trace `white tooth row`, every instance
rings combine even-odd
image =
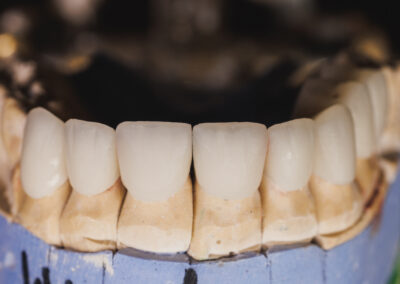
[[[49,195],[69,178],[73,188],[81,194],[92,195],[103,192],[115,182],[121,173],[122,181],[129,191],[139,200],[148,201],[164,200],[173,195],[187,179],[192,157],[192,131],[190,125],[181,123],[157,122],[124,122],[118,126],[116,132],[111,128],[103,124],[72,119],[64,123],[49,112],[41,108],[36,108],[29,113],[25,130],[21,164],[22,172],[22,183],[27,193],[35,199]],[[379,76],[372,73],[373,80],[367,80],[370,92],[361,83],[351,82],[339,86],[340,100],[347,108],[340,105],[335,105],[325,110],[315,118],[315,139],[313,122],[309,119],[297,120],[272,126],[269,130],[269,145],[266,174],[284,190],[291,190],[302,188],[308,180],[313,169],[318,176],[337,184],[347,184],[354,178],[355,166],[355,157],[368,157],[374,153],[376,137],[382,132],[387,105],[385,92],[379,92],[374,89],[383,88]],[[193,131],[193,144],[194,162],[197,180],[204,189],[219,197],[227,199],[237,199],[248,196],[258,188],[261,180],[267,148],[267,130],[264,125],[253,123],[207,123],[196,126]]]
[[[305,188],[313,174],[334,185],[346,185],[352,183],[355,177],[356,159],[369,157],[375,153],[375,146],[384,128],[387,108],[387,98],[385,80],[381,72],[360,74],[359,80],[365,83],[351,82],[338,86],[339,102],[322,112],[314,119],[299,119],[272,126],[268,129],[263,125],[255,123],[203,123],[191,128],[190,124],[163,122],[123,122],[115,130],[102,124],[72,119],[64,123],[49,112],[39,107],[29,112],[25,130],[21,162],[21,182],[26,193],[33,198],[41,198],[50,195],[68,180],[74,189],[81,194],[90,196],[104,192],[114,184],[120,176],[123,184],[135,199],[146,202],[165,201],[181,189],[188,177],[192,159],[192,149],[197,184],[208,194],[224,200],[238,200],[246,198],[257,192],[262,181],[272,182],[281,192],[291,192]]]

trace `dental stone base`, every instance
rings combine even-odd
[[[26,115],[24,111],[20,108],[16,100],[12,98],[6,98],[3,107],[2,112],[1,127],[2,133],[1,133],[3,142],[11,168],[15,167],[20,159],[22,146],[23,134],[26,121]]]
[[[317,233],[318,226],[314,202],[308,187],[292,191],[282,191],[271,182],[266,182],[261,185],[261,192],[263,208],[263,236],[262,240],[263,246],[268,247],[279,245],[302,243],[308,243]]]
[[[311,177],[309,185],[315,200],[318,223],[318,234],[329,234],[342,231],[353,225],[360,217],[363,211],[363,202],[361,194],[358,187],[353,183],[346,185],[336,185],[328,182],[314,175]]]
[[[364,159],[358,158],[356,166],[356,180],[359,186],[363,197],[364,203],[367,203],[371,198],[374,192],[380,173],[380,171],[377,159],[375,158],[370,158]]]
[[[79,251],[90,252],[94,252],[104,250],[116,250],[117,222],[120,210],[126,191],[123,187],[121,181],[118,179],[113,186],[103,192],[93,196],[88,196],[80,194],[73,190],[62,214],[60,222],[60,233],[62,242],[64,247]]]
[[[273,250],[249,257],[235,257],[224,260],[201,262],[194,262],[159,259],[154,255],[152,259],[128,255],[119,251],[114,254],[109,251],[98,253],[79,253],[53,247],[33,236],[18,224],[10,224],[0,215],[0,283],[34,283],[35,279],[42,279],[44,271],[48,271],[50,283],[82,283],[149,283],[195,283],[194,278],[199,284],[208,283],[269,283],[273,284],[312,283],[343,284],[366,283],[386,283],[391,275],[399,247],[400,229],[398,225],[400,221],[400,178],[395,183],[391,187],[376,212],[380,212],[380,219],[365,228],[361,233],[342,245],[326,251],[314,244],[285,250]],[[29,274],[23,274],[23,267],[27,268]]]
[[[118,222],[118,248],[131,247],[139,250],[158,253],[170,253],[183,252],[187,250],[190,243],[192,231],[193,204],[192,193],[192,183],[190,178],[188,178],[183,188],[176,193],[166,201],[158,202],[143,202],[136,199],[128,192],[125,199]]]
[[[361,217],[354,225],[345,230],[340,232],[327,235],[319,235],[316,237],[316,241],[324,250],[329,250],[346,242],[354,238],[358,235],[376,218],[377,222],[375,223],[378,224],[379,222],[379,215],[385,200],[386,194],[389,186],[387,181],[381,176],[378,181],[376,185],[376,190],[370,201],[365,208]],[[399,188],[394,189],[399,191]]]
[[[52,194],[46,197],[38,199],[34,199],[25,194],[19,178],[14,177],[14,191],[20,194],[18,210],[15,217],[15,221],[22,225],[33,234],[49,244],[59,246],[61,245],[60,232],[60,218],[64,207],[71,192],[71,188],[68,182],[65,183]],[[19,169],[16,173],[18,175]]]
[[[207,193],[196,183],[195,193],[193,235],[188,254],[197,260],[212,259],[248,251],[258,251],[261,247],[261,224],[262,215],[260,195],[257,190],[252,196],[238,200],[227,200],[215,197]]]

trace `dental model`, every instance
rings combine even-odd
[[[260,195],[258,189],[260,185],[267,151],[267,131],[265,125],[254,123],[204,123],[193,127],[193,150],[194,166],[196,175],[193,234],[188,254],[198,260],[211,259],[247,251],[258,250],[261,245],[261,235],[262,215]]]
[[[14,190],[10,177],[14,175],[17,170],[16,167],[20,160],[21,154],[22,141],[23,133],[26,121],[26,115],[20,107],[16,100],[7,96],[6,89],[0,85],[0,107],[1,111],[0,120],[0,171],[1,169],[0,178],[1,196],[3,196],[0,207],[0,211],[7,212],[8,217],[11,219],[15,217],[21,202],[21,197],[20,192]]]
[[[23,225],[34,234],[48,243],[84,252],[129,248],[158,253],[186,252],[197,260],[213,259],[267,247],[304,243],[314,239],[323,249],[329,249],[354,237],[364,229],[376,215],[385,197],[388,177],[381,174],[382,162],[399,152],[398,101],[399,72],[388,69],[375,71],[352,69],[339,78],[336,73],[307,80],[306,98],[299,109],[315,119],[301,118],[274,125],[267,131],[265,126],[257,123],[206,123],[195,126],[192,132],[190,124],[161,122],[123,122],[115,130],[102,124],[72,119],[65,124],[49,112],[41,108],[33,109],[27,117],[17,100],[8,96],[6,89],[0,87],[0,122],[1,210],[10,206],[7,218]],[[190,172],[192,154],[192,138],[194,165],[196,179],[193,199]],[[388,137],[384,144],[381,137]]]
[[[190,243],[192,231],[193,204],[192,193],[192,184],[189,175],[192,157],[192,132],[191,125],[182,123],[160,122],[123,122],[116,128],[118,156],[122,181],[128,192],[123,205],[118,224],[118,248],[130,247],[144,251],[163,253],[173,253],[186,251]]]
[[[299,242],[309,242],[317,233],[318,226],[313,198],[308,186],[308,182],[313,169],[314,155],[314,122],[310,119],[297,119],[283,123],[274,125],[268,129],[268,136],[269,140],[268,151],[261,190],[263,209],[263,245],[269,247],[275,245],[291,244]]]
[[[333,105],[318,115],[315,119],[316,130],[315,141],[315,161],[313,174],[310,181],[310,188],[315,200],[317,212],[318,226],[318,233],[323,235],[342,231],[353,225],[361,216],[363,209],[363,203],[361,194],[355,183],[356,155],[353,120],[349,110],[345,107],[341,105]]]
[[[60,224],[60,231],[62,242],[64,246],[75,250],[92,252],[109,249],[115,251],[117,238],[117,222],[125,191],[119,179],[119,171],[117,159],[115,130],[110,127],[99,123],[70,119],[65,124],[66,164],[70,183],[73,189],[69,199],[62,214]]]
[[[376,137],[372,103],[371,102],[371,98],[365,85],[354,81],[349,81],[338,86],[336,90],[338,97],[338,102],[348,107],[352,117],[354,125],[356,152],[356,179],[362,192],[364,201],[366,204],[370,199],[376,186],[380,173],[377,160]]]
[[[61,245],[59,230],[60,217],[70,192],[70,187],[67,178],[67,172],[65,162],[65,147],[64,124],[61,120],[43,108],[35,108],[28,113],[26,127],[24,132],[24,136],[21,161],[21,175],[18,179],[19,170],[14,177],[14,190],[19,191],[22,196],[16,219],[19,223],[25,227],[35,235],[49,243],[55,245]]]

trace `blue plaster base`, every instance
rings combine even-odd
[[[230,261],[216,261],[193,263],[185,261],[157,260],[126,255],[119,252],[114,255],[110,252],[90,254],[77,253],[51,247],[33,236],[18,224],[10,224],[0,216],[0,283],[33,283],[39,279],[43,283],[169,283],[211,283],[308,283],[337,283],[346,284],[369,283],[374,284],[385,283],[390,276],[399,246],[400,234],[400,179],[398,174],[397,181],[392,185],[388,193],[380,221],[372,224],[354,239],[329,251],[325,251],[314,245],[282,251],[270,252],[265,255],[257,255]]]

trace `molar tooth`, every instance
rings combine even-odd
[[[181,190],[187,179],[190,169],[192,154],[192,133],[190,124],[166,122],[124,122],[117,126],[117,149],[121,173],[121,177],[124,184],[135,199],[150,202],[166,200],[180,190]]]
[[[315,164],[314,173],[329,182],[339,185],[344,185],[353,181],[355,176],[355,146],[353,121],[350,112],[346,107],[339,105],[333,105],[318,115],[315,120],[316,126],[316,131]]]
[[[355,138],[357,157],[364,158],[370,157],[375,152],[375,146],[373,114],[371,100],[367,88],[362,84],[354,81],[341,84],[337,88],[337,92],[339,96],[338,101],[348,107],[352,116],[354,124]]]
[[[98,194],[105,191],[115,183],[119,176],[119,172],[117,160],[115,136],[115,131],[110,127],[100,123],[84,121],[75,119],[70,119],[65,123],[66,143],[66,159],[69,179],[73,189],[82,194],[89,196]]]
[[[307,183],[311,175],[313,167],[314,135],[314,125],[312,119],[299,119],[275,125],[268,129],[269,147],[265,170],[268,177],[272,181],[283,191],[291,191],[303,188]]]
[[[54,115],[42,108],[35,108],[29,112],[27,119],[27,123],[25,128],[21,162],[21,177],[22,185],[26,193],[33,198],[40,198],[51,195],[57,189],[63,185],[67,179],[67,174],[65,162],[65,154],[64,123]]]
[[[387,85],[384,74],[381,70],[377,71],[363,70],[358,75],[359,80],[365,84],[368,90],[369,95],[371,99],[374,127],[376,140],[377,138],[378,142],[385,126],[386,122],[387,113],[388,107],[388,92]]]
[[[261,181],[264,165],[267,147],[267,132],[265,126],[257,123],[205,123],[194,126],[193,135],[194,139],[193,143],[194,163],[197,181],[206,192],[214,196],[224,199],[239,199],[251,196],[258,188]]]
[[[278,244],[310,241],[316,235],[317,229],[317,223],[314,204],[307,184],[312,173],[314,158],[314,122],[310,119],[297,119],[272,126],[268,130],[269,143],[263,182],[261,187],[261,191],[264,217],[263,222],[263,245],[270,246]],[[283,232],[281,227],[286,227]]]

